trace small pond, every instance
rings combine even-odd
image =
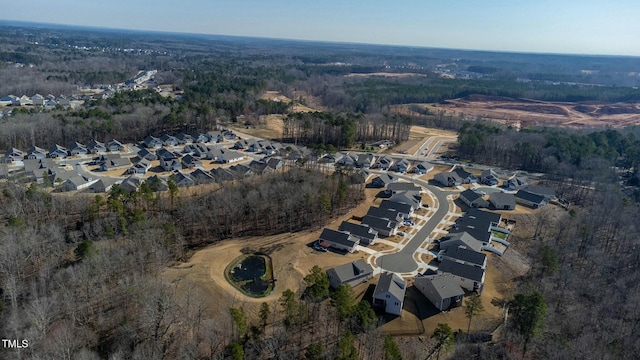
[[[273,291],[274,285],[274,281],[272,269],[271,259],[268,255],[255,253],[241,256],[235,259],[227,267],[225,276],[230,283],[236,288],[248,296],[255,297],[262,297],[267,296]]]

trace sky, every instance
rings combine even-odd
[[[52,1],[30,0],[28,6],[20,6],[18,11],[7,11],[0,14],[0,19],[47,23],[127,29],[310,40],[464,49],[527,52],[640,56],[640,0],[408,0],[398,1],[362,0],[177,0],[60,0]],[[0,0],[0,4],[7,1],[3,8],[11,7],[8,0]]]

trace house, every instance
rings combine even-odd
[[[150,189],[156,192],[159,191],[164,191],[168,190],[168,185],[165,179],[162,178],[157,175],[148,178],[146,181]]]
[[[412,173],[415,173],[423,175],[428,173],[434,169],[433,165],[430,163],[425,161],[418,164],[414,166],[411,170]]]
[[[318,241],[327,243],[329,246],[337,249],[344,250],[351,253],[354,252],[356,247],[359,243],[359,238],[353,236],[348,233],[333,230],[325,228],[322,232]]]
[[[481,294],[485,278],[485,270],[479,267],[478,267],[444,259],[440,264],[437,271],[438,274],[448,273],[454,276],[454,278],[460,287],[469,291],[475,291]]]
[[[506,180],[503,186],[506,189],[511,191],[520,189],[528,185],[529,183],[528,178],[525,176],[520,175],[522,176],[514,176],[510,179]]]
[[[414,285],[439,311],[446,311],[452,308],[461,306],[463,301],[464,291],[458,284],[453,275],[445,273],[440,274],[423,276],[417,276],[414,281]]]
[[[410,191],[417,193],[420,193],[422,190],[422,188],[412,183],[404,182],[395,182],[387,185],[387,189],[384,193],[391,194],[395,194]]]
[[[378,188],[388,187],[391,183],[393,183],[397,181],[396,177],[386,173],[384,173],[375,177],[371,182],[371,187]]]
[[[150,135],[145,138],[143,142],[145,146],[146,147],[150,149],[154,148],[158,148],[162,147],[163,143],[160,139]]]
[[[229,170],[233,172],[235,174],[235,178],[239,179],[242,178],[247,178],[256,175],[256,173],[249,167],[245,165],[239,164],[240,165],[235,165],[230,167]]]
[[[56,144],[49,149],[49,154],[50,158],[56,158],[63,159],[67,157],[68,155],[67,149],[59,145]]]
[[[102,171],[109,171],[119,169],[127,168],[131,166],[131,161],[127,158],[115,158],[113,159],[109,159],[103,162],[99,169]]]
[[[394,273],[386,272],[381,274],[373,294],[373,307],[384,309],[385,313],[401,316],[406,289],[406,281]]]
[[[211,131],[205,134],[199,134],[205,137],[207,139],[206,140],[202,142],[208,142],[219,143],[224,141],[225,140],[221,132],[217,131]],[[193,138],[196,139],[196,135],[192,134]]]
[[[215,181],[214,177],[209,173],[199,168],[194,171],[190,173],[191,178],[195,181],[196,184],[203,184],[214,183]]]
[[[369,169],[373,164],[375,160],[375,156],[370,153],[366,153],[368,154],[358,154],[355,162],[355,166],[356,168],[360,168]]]
[[[193,137],[190,135],[184,133],[180,133],[175,136],[179,144],[192,144],[194,141]]]
[[[555,190],[552,188],[543,186],[535,185],[528,185],[524,187],[521,189],[530,193],[542,196],[544,196],[547,201],[549,201],[555,197]]]
[[[499,210],[514,210],[516,205],[516,198],[513,194],[507,193],[497,192],[495,193],[491,193],[489,197],[489,202],[494,209]]]
[[[275,170],[277,170],[281,169],[284,165],[284,161],[280,158],[275,157],[271,157],[267,160],[267,164],[272,168]]]
[[[370,264],[359,258],[358,260],[326,270],[327,275],[330,283],[330,287],[334,289],[341,285],[345,285],[354,286],[367,281],[373,277],[373,269]]]
[[[142,183],[143,180],[139,178],[132,176],[130,176],[121,182],[118,186],[123,190],[127,192],[132,192],[137,191]]]
[[[66,179],[62,184],[65,189],[69,191],[78,190],[82,190],[87,188],[98,181],[100,179],[89,179],[77,174],[76,174],[70,178]]]
[[[215,148],[208,151],[206,155],[206,159],[214,161],[218,163],[231,163],[240,161],[245,158],[242,153],[232,150]]]
[[[451,233],[439,240],[439,245],[440,251],[448,251],[446,250],[462,247],[469,249],[476,252],[480,252],[482,249],[483,243],[468,233],[463,231],[464,232]]]
[[[403,191],[405,192],[400,192],[393,195],[385,201],[408,205],[412,207],[412,211],[417,210],[421,205],[421,197],[416,192],[410,191]]]
[[[237,139],[237,137],[235,133],[234,133],[230,130],[225,129],[220,132],[221,135],[224,140],[231,141]]]
[[[32,148],[27,151],[27,159],[36,159],[40,160],[46,158],[46,150],[38,147],[37,146],[33,146]]]
[[[5,160],[8,162],[23,162],[24,158],[24,153],[20,150],[15,148],[11,148],[5,152]]]
[[[183,147],[182,154],[188,155],[186,154],[188,154],[193,156],[199,159],[206,158],[206,155],[210,150],[207,146],[201,143],[197,143],[193,144],[189,144]]]
[[[379,235],[386,236],[391,236],[395,234],[397,230],[398,223],[392,220],[385,218],[380,218],[369,215],[365,215],[361,222],[364,225],[368,226],[377,231]]]
[[[381,208],[371,206],[366,215],[369,215],[375,217],[386,219],[396,222],[402,222],[404,219],[404,215],[394,210]]]
[[[205,134],[197,132],[194,132],[191,134],[190,135],[192,139],[192,143],[203,143],[210,142],[211,140],[211,138]]]
[[[248,166],[256,173],[261,175],[266,173],[270,173],[274,171],[274,169],[269,166],[266,162],[254,160],[250,162]]]
[[[434,181],[438,182],[440,184],[445,187],[453,187],[460,186],[462,183],[462,179],[458,177],[456,173],[450,172],[442,172],[434,175]]]
[[[179,143],[178,139],[172,135],[164,134],[158,139],[163,143],[161,144],[165,146],[169,146],[173,147],[178,145]]]
[[[467,184],[473,183],[477,183],[478,180],[476,176],[471,173],[468,172],[461,167],[454,167],[456,168],[452,171],[461,179],[462,179],[462,183]]]
[[[522,189],[515,194],[515,198],[517,203],[523,205],[536,209],[544,206],[548,203],[548,199],[541,195],[532,193]]]
[[[177,171],[172,175],[170,176],[178,187],[188,187],[193,186],[195,185],[195,181],[189,174],[183,173],[179,171]]]
[[[437,257],[438,261],[442,261],[445,259],[479,267],[486,270],[487,258],[486,254],[474,250],[463,246],[459,246],[457,247],[451,247],[445,250],[442,250],[439,252]]]
[[[387,170],[390,169],[393,164],[393,160],[390,156],[386,155],[380,157],[374,165],[375,168],[379,168],[383,170]]]
[[[319,159],[318,161],[321,163],[336,163],[341,160],[344,156],[344,155],[338,152],[339,153],[330,154],[326,154]]]
[[[210,171],[210,172],[216,181],[216,182],[231,181],[235,180],[236,178],[234,173],[228,169],[224,168],[215,168]]]
[[[89,153],[98,154],[106,153],[107,152],[107,148],[104,143],[98,141],[94,139],[87,145],[87,149]]]
[[[384,200],[380,203],[379,207],[381,208],[394,210],[400,213],[405,217],[403,218],[408,218],[412,216],[413,214],[413,208],[411,205],[392,201],[388,200]]]
[[[357,156],[353,154],[347,153],[343,155],[338,159],[335,162],[337,166],[350,167],[355,167],[357,160]]]
[[[140,159],[144,159],[150,161],[154,161],[158,159],[158,156],[154,153],[150,151],[146,148],[142,148],[137,154],[138,158]]]
[[[44,100],[45,100],[43,96],[39,94],[35,94],[31,99],[34,106],[43,106],[44,104]]]
[[[410,166],[411,165],[408,159],[404,158],[400,159],[401,160],[396,161],[391,170],[401,173],[406,173]]]
[[[344,221],[340,225],[338,231],[347,232],[356,237],[360,239],[360,243],[362,244],[370,245],[374,244],[378,237],[378,232],[372,228],[368,226],[364,225],[351,223]]]
[[[58,103],[54,100],[45,100],[43,106],[45,109],[50,110],[55,109],[58,105]]]
[[[456,220],[450,233],[465,232],[469,233],[474,238],[482,242],[483,245],[488,245],[492,240],[491,232],[494,230],[504,232],[508,231],[499,227],[502,218],[500,214],[473,208],[470,208],[465,214]]]
[[[127,170],[127,174],[142,175],[146,174],[151,167],[151,163],[146,159],[141,159],[130,168]]]
[[[480,181],[483,184],[490,186],[494,186],[498,184],[499,183],[499,179],[497,174],[491,169],[486,169],[488,170],[483,170],[481,174]]]
[[[114,139],[113,139],[107,143],[106,146],[110,152],[117,152],[124,151],[125,149],[124,145],[118,141]]]
[[[471,189],[467,189],[459,194],[459,199],[468,206],[472,208],[484,208],[488,207],[489,203],[483,199],[482,195],[479,194]]]
[[[118,179],[107,177],[106,177],[99,179],[99,180],[88,187],[88,191],[94,193],[106,193],[110,191],[112,189],[113,185],[120,183],[121,181],[122,180]]]
[[[184,168],[195,168],[202,169],[203,165],[201,161],[193,156],[189,154],[185,156],[184,156],[181,161]]]
[[[182,165],[180,161],[177,158],[166,160],[162,156],[160,159],[160,166],[166,171],[177,171],[182,170]]]
[[[71,156],[83,155],[87,155],[89,152],[86,146],[78,142],[75,141],[69,144],[68,151]]]

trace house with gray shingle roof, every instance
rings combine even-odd
[[[458,284],[453,275],[446,273],[423,276],[417,276],[414,281],[414,285],[439,311],[446,311],[452,308],[461,306],[463,301],[464,291]]]
[[[338,230],[343,232],[347,232],[356,237],[360,239],[362,243],[369,245],[374,244],[378,236],[378,232],[370,227],[365,225],[351,223],[344,221],[340,225]]]
[[[444,250],[440,250],[437,257],[438,261],[442,261],[446,259],[459,262],[470,265],[479,267],[485,270],[487,262],[487,258],[486,254],[482,253],[466,247],[459,246],[457,247],[450,247]]]
[[[360,239],[348,233],[324,228],[319,238],[319,241],[328,243],[332,247],[336,249],[343,250],[350,252],[354,252],[357,244],[358,246]]]
[[[514,194],[505,193],[499,192],[491,193],[489,197],[489,202],[495,210],[514,210],[516,206],[516,199]]]
[[[516,202],[519,204],[527,206],[536,209],[545,206],[548,202],[547,198],[541,195],[532,193],[522,189],[515,194]]]
[[[202,163],[199,159],[195,157],[190,154],[189,154],[185,156],[184,156],[181,161],[182,162],[182,166],[186,168],[195,168],[200,169],[204,168]]]
[[[164,134],[159,138],[162,143],[162,145],[167,146],[177,146],[179,142],[177,138],[174,136],[166,134]]]
[[[88,154],[89,152],[86,146],[76,141],[72,142],[71,142],[68,148],[69,153],[71,156],[84,155]]]
[[[485,270],[479,267],[444,259],[440,264],[437,270],[438,274],[447,273],[452,274],[460,287],[469,291],[474,291],[481,293],[484,284],[485,276]]]
[[[375,288],[373,296],[373,307],[383,309],[386,313],[394,315],[401,316],[406,289],[406,281],[394,273],[386,272],[381,274],[378,282]]]
[[[361,259],[356,260],[356,261],[335,267],[327,270],[326,272],[328,276],[330,284],[330,287],[334,289],[341,285],[345,284],[353,287],[354,286],[367,281],[373,277],[373,270],[372,266]]]
[[[37,146],[33,146],[32,148],[27,151],[27,159],[38,159],[38,160],[47,158],[46,157],[46,150],[38,147]]]
[[[472,208],[484,208],[488,207],[489,203],[483,199],[482,195],[479,194],[471,189],[467,189],[459,194],[459,199],[468,206]]]
[[[118,141],[114,139],[113,139],[107,143],[106,146],[110,152],[115,152],[124,151],[125,148],[123,144]]]
[[[67,149],[59,145],[56,144],[50,148],[49,151],[49,156],[52,158],[58,158],[63,159],[67,157],[68,153]]]
[[[384,173],[377,176],[373,179],[372,178],[371,185],[372,187],[381,188],[387,187],[391,184],[397,182],[397,178],[395,176],[385,173]]]
[[[21,150],[14,148],[9,148],[5,153],[5,160],[8,162],[23,162],[24,158],[24,154]]]
[[[107,152],[107,148],[104,143],[98,141],[94,139],[87,146],[87,150],[91,153],[96,154],[105,153]]]
[[[163,143],[160,139],[150,135],[146,137],[143,142],[146,147],[150,149],[154,148],[158,148],[162,147]]]
[[[365,215],[362,220],[362,224],[368,226],[377,231],[380,235],[387,236],[391,236],[395,234],[397,230],[398,223],[390,219],[384,218],[380,218],[373,216],[369,215]]]

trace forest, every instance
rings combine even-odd
[[[455,156],[460,160],[509,169],[541,173],[541,183],[552,187],[572,205],[568,211],[554,207],[513,218],[521,225],[513,235],[513,247],[534,265],[514,286],[515,297],[501,300],[511,313],[502,337],[493,342],[476,342],[445,324],[421,338],[383,336],[377,329],[378,320],[367,302],[357,302],[350,287],[329,292],[325,273],[314,267],[301,281],[300,288],[283,291],[276,304],[264,303],[259,314],[248,313],[240,303],[230,308],[225,319],[206,318],[210,298],[197,288],[181,293],[163,281],[162,270],[188,259],[198,250],[228,239],[316,230],[357,206],[364,199],[364,187],[348,168],[331,174],[310,162],[301,161],[275,173],[186,191],[169,182],[169,191],[158,192],[145,182],[138,191],[128,192],[117,186],[105,195],[60,195],[38,185],[0,181],[0,338],[29,339],[28,349],[0,351],[0,359],[29,358],[56,359],[252,359],[256,358],[355,359],[422,359],[430,357],[489,359],[633,359],[640,350],[636,335],[640,324],[639,267],[640,135],[635,127],[618,129],[524,128],[519,131],[481,119],[426,110],[415,103],[438,102],[474,94],[578,103],[640,101],[639,58],[517,54],[208,36],[99,31],[94,29],[36,28],[0,22],[0,95],[72,94],[80,88],[122,83],[142,70],[157,69],[155,84],[170,87],[182,96],[163,97],[153,90],[118,91],[112,98],[91,101],[76,109],[0,108],[0,149],[62,146],[76,140],[87,144],[91,139],[136,142],[150,134],[203,132],[230,125],[254,125],[262,115],[276,114],[284,119],[280,139],[308,146],[319,152],[366,149],[368,143],[385,139],[400,143],[410,138],[413,124],[459,131]],[[275,91],[292,100],[285,102],[262,99],[266,91]],[[470,322],[477,313],[470,302],[464,304]],[[307,105],[317,111],[293,112],[295,104]],[[380,72],[415,76],[379,77]],[[406,105],[407,113],[395,111],[395,105]]]

